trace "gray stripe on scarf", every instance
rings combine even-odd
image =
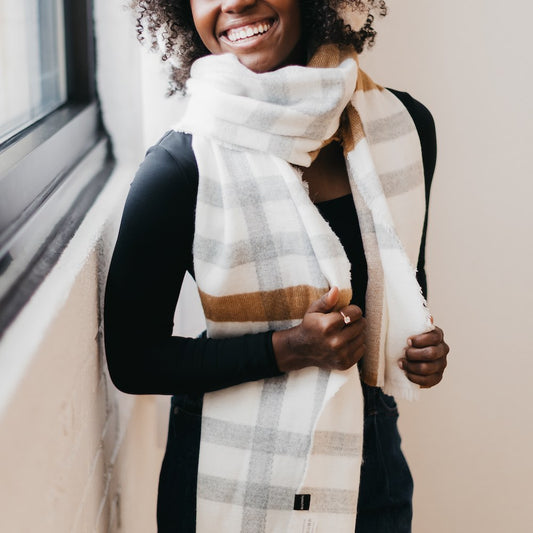
[[[253,202],[258,200],[254,197],[247,197],[243,196],[240,184],[225,184],[223,196],[220,183],[216,180],[202,176],[202,191],[201,200],[208,205],[222,208],[232,208],[247,205],[254,205]],[[274,176],[266,175],[257,184],[262,199],[267,202],[274,201],[278,201],[284,198],[288,198],[288,191],[285,183],[275,179]]]
[[[376,180],[361,180],[358,184],[358,188],[359,194],[363,197],[363,201],[368,205],[372,205],[376,200],[380,200],[384,196],[389,197],[412,190],[422,183],[416,173],[422,168],[422,164],[413,164],[396,171],[385,174],[386,178],[383,182]],[[364,215],[359,208],[358,216]],[[405,183],[401,182],[405,179]]]
[[[243,209],[249,236],[252,241],[263,234],[267,239],[263,240],[265,246],[274,249],[274,242],[271,235],[261,196],[254,182],[249,178],[254,176],[246,154],[238,152],[231,152],[225,161],[228,174],[233,176],[242,183],[240,188],[244,197],[248,196],[254,200],[257,209]],[[278,378],[272,378],[264,381],[256,424],[256,430],[260,427],[277,428],[288,379],[286,375]],[[244,492],[243,510],[241,526],[241,533],[251,533],[255,531],[264,531],[266,524],[266,506],[259,517],[255,512],[251,514],[250,509],[264,508],[265,498],[267,502],[271,494],[269,489],[257,493],[249,484]],[[273,453],[266,453],[252,450],[250,457],[247,479],[266,486],[270,485],[273,463]],[[283,287],[283,281],[277,257],[259,262],[255,262],[256,273],[260,290],[266,290],[272,287]],[[280,308],[288,314],[289,304],[282,294],[279,299]],[[258,430],[253,437],[253,443],[259,444],[260,436]],[[271,445],[271,450],[276,448]]]
[[[295,142],[294,142],[293,138],[277,135],[271,137],[267,147],[265,151],[268,153],[273,154],[282,159],[286,160],[290,160],[293,150]]]
[[[414,189],[421,184],[420,176],[423,176],[423,166],[421,160],[419,162],[396,171],[385,173],[380,176],[384,192],[387,198],[393,197],[410,191]]]
[[[263,108],[258,107],[255,111],[250,114],[247,120],[243,122],[243,125],[255,130],[266,131],[271,131],[272,127],[276,122],[280,118],[284,115],[284,109],[276,106],[269,107],[269,112],[265,113]]]
[[[239,138],[238,134],[241,130],[240,126],[221,119],[215,116],[212,121],[212,129],[208,132],[207,136],[217,140],[227,146],[228,149],[233,151],[233,153],[237,153],[244,148],[235,142],[230,142],[229,139],[235,140]]]
[[[247,480],[251,480],[255,482],[248,481],[244,494],[241,533],[251,533],[255,531],[264,531],[266,526],[266,510],[274,488],[270,486],[273,466],[274,454],[278,433],[274,428],[278,427],[284,396],[286,390],[288,377],[287,375],[276,378],[272,378],[264,381],[256,424],[254,430]],[[270,440],[266,442],[261,440],[266,436],[261,430],[265,427],[274,429],[269,436]],[[263,513],[259,513],[253,509],[262,509]],[[259,485],[263,485],[262,490],[257,490]],[[260,450],[266,444],[266,451]]]
[[[276,500],[276,495],[270,486],[270,480],[273,466],[274,452],[278,447],[279,431],[273,431],[270,435],[266,435],[262,432],[263,428],[277,428],[283,402],[283,398],[287,384],[288,377],[282,377],[265,380],[262,393],[254,435],[247,479],[255,481],[252,483],[248,482],[244,496],[244,507],[240,533],[252,533],[265,530],[269,501]],[[325,394],[330,373],[319,369],[315,387],[312,424],[315,422]],[[311,445],[312,427],[307,436],[306,451],[307,455]],[[256,484],[264,484],[261,490],[257,490]],[[268,451],[258,451],[258,446],[264,447]],[[291,504],[294,496],[294,491],[290,499]],[[303,470],[297,478],[303,477]],[[266,442],[264,438],[270,438]],[[257,510],[262,508],[263,512]]]
[[[371,211],[365,207],[361,207],[357,213],[359,222],[359,226],[362,234],[370,234],[375,233],[374,223]]]
[[[317,431],[314,437],[312,452],[314,454],[337,456],[353,456],[361,453],[362,441],[362,435],[337,432]]]
[[[375,226],[376,232],[376,238],[379,242],[379,248],[385,250],[399,250],[404,248],[396,232],[388,226],[385,226],[380,224]]]
[[[396,232],[391,232],[391,228],[382,224],[375,225],[371,212],[372,211],[361,209],[358,214],[360,230],[362,235],[369,235],[373,234],[379,237],[380,247],[390,250],[403,248],[403,247]]]
[[[331,121],[333,117],[338,117],[338,108],[335,99],[330,98],[331,94],[337,94],[342,95],[345,90],[344,82],[330,72],[325,71],[325,75],[320,81],[320,87],[321,93],[316,93],[314,98],[308,98],[308,94],[300,94],[300,100],[293,106],[297,111],[308,116],[313,120],[320,119],[327,122]],[[315,137],[317,136],[307,134],[310,126],[308,126],[304,133],[299,135],[303,137],[308,137],[316,139],[323,139],[323,136]]]
[[[275,244],[269,228],[268,219],[265,213],[260,193],[251,177],[255,176],[250,167],[246,152],[233,151],[229,153],[225,161],[227,168],[227,173],[234,176],[240,183],[240,188],[243,198],[247,198],[254,203],[256,209],[242,209],[245,219],[251,242],[260,238],[262,246],[275,251]],[[273,287],[283,287],[284,283],[277,257],[273,257],[259,262],[255,261],[255,268],[258,282],[259,290],[269,290]],[[282,294],[278,301],[279,309],[289,315],[290,305]]]
[[[269,486],[259,483],[247,483],[234,481],[214,476],[199,474],[198,481],[198,496],[208,500],[239,505],[244,505],[246,500],[246,494],[252,495],[251,502],[255,507],[246,510],[251,521],[241,531],[249,533],[263,531],[260,526],[261,520],[269,509],[287,511],[293,511],[295,492],[289,488],[278,486]],[[311,512],[341,513],[352,513],[357,504],[357,493],[352,491],[337,489],[308,489],[303,488],[301,493],[311,493]]]
[[[256,86],[262,93],[264,100],[270,103],[285,106],[292,103],[290,96],[290,92],[286,89],[289,85],[286,84],[287,78],[284,71],[280,70],[276,70],[276,75],[272,76],[266,75],[261,77],[261,82]]]
[[[344,85],[341,80],[333,78],[329,79],[326,76],[322,81],[321,85],[322,93],[324,96],[322,103],[323,105],[322,109],[316,99],[311,102],[316,105],[314,109],[309,109],[309,112],[315,115],[319,112],[319,117],[308,126],[302,136],[314,139],[324,139],[327,135],[327,129],[333,119],[337,114],[336,109],[331,105],[330,100],[327,95],[333,91],[333,94],[342,93],[344,90]]]
[[[270,486],[260,483],[247,483],[234,481],[214,476],[199,474],[198,479],[198,496],[210,500],[225,503],[230,503],[243,506],[247,500],[247,493],[250,497],[250,504],[254,506],[245,510],[245,514],[249,512],[252,522],[248,524],[243,523],[242,531],[251,531],[258,532],[263,530],[260,526],[261,518],[267,515],[265,511],[269,509],[292,511],[294,502],[294,491],[289,488],[277,486]]]
[[[270,428],[260,427],[256,429],[247,425],[231,423],[211,418],[204,418],[202,422],[202,439],[213,444],[240,449],[251,449],[267,453],[273,452],[277,455],[282,455],[294,457],[306,457],[309,449],[309,440],[307,435],[288,431],[280,431],[275,435],[276,430]],[[313,454],[340,456],[351,456],[360,450],[361,440],[359,435],[336,432],[319,431],[315,433],[312,450]],[[275,449],[272,451],[269,447],[271,442],[275,442]],[[258,438],[253,441],[254,431]]]
[[[224,243],[197,235],[195,242],[195,258],[228,269],[240,265],[292,255],[308,257],[314,260],[315,254],[319,258],[327,258],[340,257],[341,250],[333,244],[328,236],[321,236],[317,238],[316,246],[314,251],[309,240],[303,240],[300,233],[287,233],[283,234],[273,234],[265,236],[258,235],[254,238],[247,241],[244,240],[229,244]],[[319,281],[324,278],[318,272],[319,278],[312,281]]]
[[[402,136],[410,133],[414,131],[415,127],[404,110],[401,111],[382,119],[372,120],[365,124],[365,134],[370,144],[377,144],[383,142],[395,140]]]

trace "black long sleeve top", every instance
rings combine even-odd
[[[194,277],[192,248],[198,179],[198,171],[189,135],[170,131],[149,150],[134,179],[127,198],[107,280],[104,308],[105,343],[108,368],[114,384],[122,391],[135,394],[203,393],[246,382],[279,375],[272,346],[272,331],[226,339],[172,337],[174,311],[186,270]],[[352,277],[353,303],[363,308],[367,281],[366,264],[356,212],[351,195],[315,204],[338,236],[357,275]],[[421,142],[425,179],[427,205],[436,159],[436,139],[433,118],[425,107],[406,93],[392,91],[403,103],[413,118]],[[418,278],[424,292],[426,288],[424,262],[427,209],[418,264]]]

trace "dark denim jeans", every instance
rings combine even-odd
[[[357,514],[356,533],[411,533],[413,482],[409,468],[400,447],[401,441],[397,426],[398,410],[393,397],[384,394],[381,389],[363,385],[365,408],[363,454]]]
[[[363,385],[365,412],[363,458],[357,514],[356,533],[410,533],[411,529],[413,483],[409,469],[400,448],[400,438],[397,427],[398,411],[393,398],[382,393],[381,389]],[[159,533],[195,533],[196,483],[201,424],[202,396],[179,395],[172,398],[167,446],[160,476],[157,515]]]

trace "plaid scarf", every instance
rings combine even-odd
[[[368,268],[367,317],[367,347],[362,374],[369,384],[382,386],[386,392],[412,399],[417,387],[408,381],[396,363],[403,354],[408,336],[431,329],[429,314],[414,274],[425,212],[423,171],[419,139],[410,115],[395,96],[378,86],[359,70],[355,55],[329,45],[321,48],[307,67],[292,66],[261,74],[251,72],[230,55],[204,57],[194,64],[188,86],[191,99],[179,130],[191,132],[199,171],[199,183],[193,251],[195,273],[210,336],[217,338],[292,327],[300,322],[309,304],[336,285],[340,290],[339,308],[351,300],[350,265],[340,242],[311,201],[297,166],[309,166],[324,143],[336,135],[343,143],[349,179],[359,219]],[[362,447],[363,403],[357,365],[346,372],[330,372],[311,367],[276,378],[247,383],[208,394],[204,397],[197,493],[197,532],[231,533],[332,531],[354,533]]]

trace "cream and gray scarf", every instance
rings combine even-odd
[[[368,269],[366,308],[368,338],[362,376],[367,383],[383,387],[390,394],[413,399],[417,390],[396,364],[405,351],[407,337],[431,329],[430,317],[414,274],[425,212],[423,171],[420,144],[411,116],[395,96],[372,82],[359,68],[355,56],[330,46],[322,47],[307,67],[291,66],[263,74],[254,74],[230,55],[204,57],[194,64],[188,86],[191,101],[177,129],[193,133],[193,148],[200,172],[193,251],[195,274],[207,322],[208,336],[220,338],[297,326],[309,304],[335,285],[341,290],[340,307],[348,304],[351,298],[350,265],[339,240],[311,202],[298,167],[308,167],[319,149],[334,135],[342,139],[351,188],[360,223]],[[362,446],[363,404],[358,368],[333,373],[312,367],[276,378],[247,383],[204,395],[197,493],[197,533],[321,532],[354,533]]]

